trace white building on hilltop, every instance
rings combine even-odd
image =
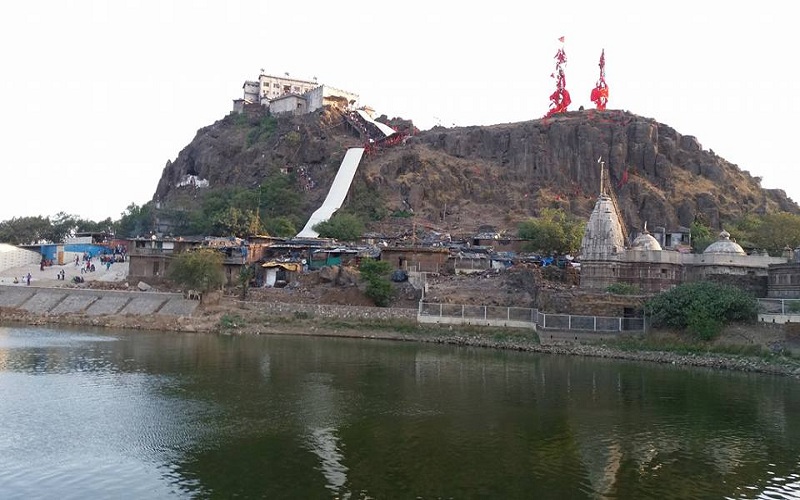
[[[309,113],[329,104],[344,110],[354,108],[360,97],[356,94],[320,84],[314,77],[313,81],[290,78],[287,73],[285,77],[264,74],[262,73],[257,81],[246,80],[243,85],[243,98],[233,100],[233,111],[240,113],[244,111],[244,106],[258,103],[263,106],[268,107],[271,113],[276,114],[288,113],[299,114]]]

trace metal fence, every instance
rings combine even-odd
[[[762,314],[789,315],[800,315],[800,299],[780,299],[758,298],[758,303],[759,313]]]
[[[528,308],[472,305],[439,303],[420,302],[418,315],[423,316],[456,318],[466,320],[496,320],[517,321],[535,323],[537,310]]]
[[[576,331],[599,332],[644,331],[645,327],[645,321],[643,317],[612,317],[539,313],[537,319],[537,328],[544,330],[555,330]]]
[[[595,332],[645,331],[645,320],[641,317],[636,318],[591,316],[556,314],[547,314],[531,308],[489,306],[420,302],[418,312],[418,321],[423,322],[442,322],[510,326],[526,326],[544,330],[553,330]]]

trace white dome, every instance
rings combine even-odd
[[[659,242],[648,232],[645,225],[643,232],[633,241],[631,249],[636,250],[650,251],[649,250],[661,251],[662,249]]]
[[[723,230],[720,234],[718,240],[707,247],[703,253],[706,254],[721,254],[746,255],[746,253],[740,245],[730,239],[730,234],[726,231]]]

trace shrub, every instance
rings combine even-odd
[[[319,223],[313,226],[313,229],[318,232],[320,237],[327,238],[331,238],[342,241],[354,241],[360,238],[365,230],[364,224],[358,216],[345,213],[337,213],[331,219]]]
[[[645,310],[653,326],[686,330],[699,339],[708,340],[714,337],[726,323],[741,321],[753,321],[757,316],[757,301],[747,293],[735,287],[706,282],[684,284],[655,296],[645,304]]]
[[[244,319],[240,316],[236,314],[224,314],[220,319],[220,327],[223,329],[229,329],[243,327],[245,323]]]
[[[387,262],[369,259],[365,259],[361,264],[359,268],[362,277],[367,283],[365,294],[374,301],[377,306],[382,307],[388,306],[394,295],[394,289],[389,277],[391,267]]]
[[[262,118],[257,126],[250,130],[247,137],[247,146],[249,147],[257,142],[269,138],[274,132],[277,126],[277,119],[272,116],[268,115]]]

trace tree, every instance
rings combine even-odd
[[[15,245],[30,244],[45,240],[49,241],[52,236],[50,219],[39,216],[34,217],[20,217],[11,219],[0,223],[0,242],[3,242]]]
[[[695,282],[683,284],[655,296],[645,304],[645,312],[650,318],[653,326],[687,330],[701,340],[709,340],[717,334],[725,323],[754,320],[757,316],[758,307],[756,299],[740,289],[735,287],[708,282]]]
[[[294,174],[272,173],[260,186],[260,208],[262,215],[266,218],[297,215],[301,202],[301,197],[297,190],[297,182]]]
[[[353,241],[359,239],[365,230],[365,226],[359,217],[346,213],[337,213],[331,219],[319,223],[313,226],[313,229],[318,232],[321,237],[332,238],[343,241]]]
[[[529,251],[536,251],[548,254],[552,253],[565,254],[576,252],[580,247],[581,240],[585,229],[585,222],[578,219],[560,209],[544,209],[539,217],[525,220],[520,223],[518,229],[518,236],[529,241],[526,246]]]
[[[389,276],[392,268],[388,262],[370,259],[366,259],[361,262],[359,269],[361,276],[367,283],[365,294],[373,300],[378,307],[387,307],[392,299],[394,292]]]
[[[216,236],[229,236],[246,237],[255,234],[261,233],[261,225],[258,217],[255,211],[251,210],[244,211],[232,206],[230,206],[219,212],[215,213],[211,233]]]
[[[761,223],[754,229],[751,236],[751,240],[753,244],[768,251],[770,254],[776,256],[781,254],[786,246],[793,249],[800,246],[800,216],[784,212],[765,214],[761,219]]]
[[[179,254],[171,261],[168,273],[169,279],[187,288],[206,293],[211,290],[218,289],[224,284],[223,263],[222,254],[215,250],[207,248],[187,251]]]
[[[696,220],[692,222],[690,229],[691,247],[695,253],[702,253],[709,245],[715,241],[715,237],[712,234],[710,227],[700,221]]]
[[[245,265],[240,268],[238,279],[241,289],[241,300],[244,301],[246,300],[251,280],[255,274],[253,268],[250,266]]]
[[[116,222],[115,232],[120,237],[134,237],[144,235],[150,232],[153,226],[153,217],[152,204],[149,202],[142,206],[139,206],[132,202],[121,215],[120,220]]]
[[[288,237],[296,235],[297,233],[296,227],[291,219],[285,216],[282,216],[268,219],[264,224],[265,229],[269,235],[280,237]]]
[[[72,236],[78,231],[78,218],[60,211],[50,221],[50,227],[43,239],[53,242],[63,242],[66,237]]]

